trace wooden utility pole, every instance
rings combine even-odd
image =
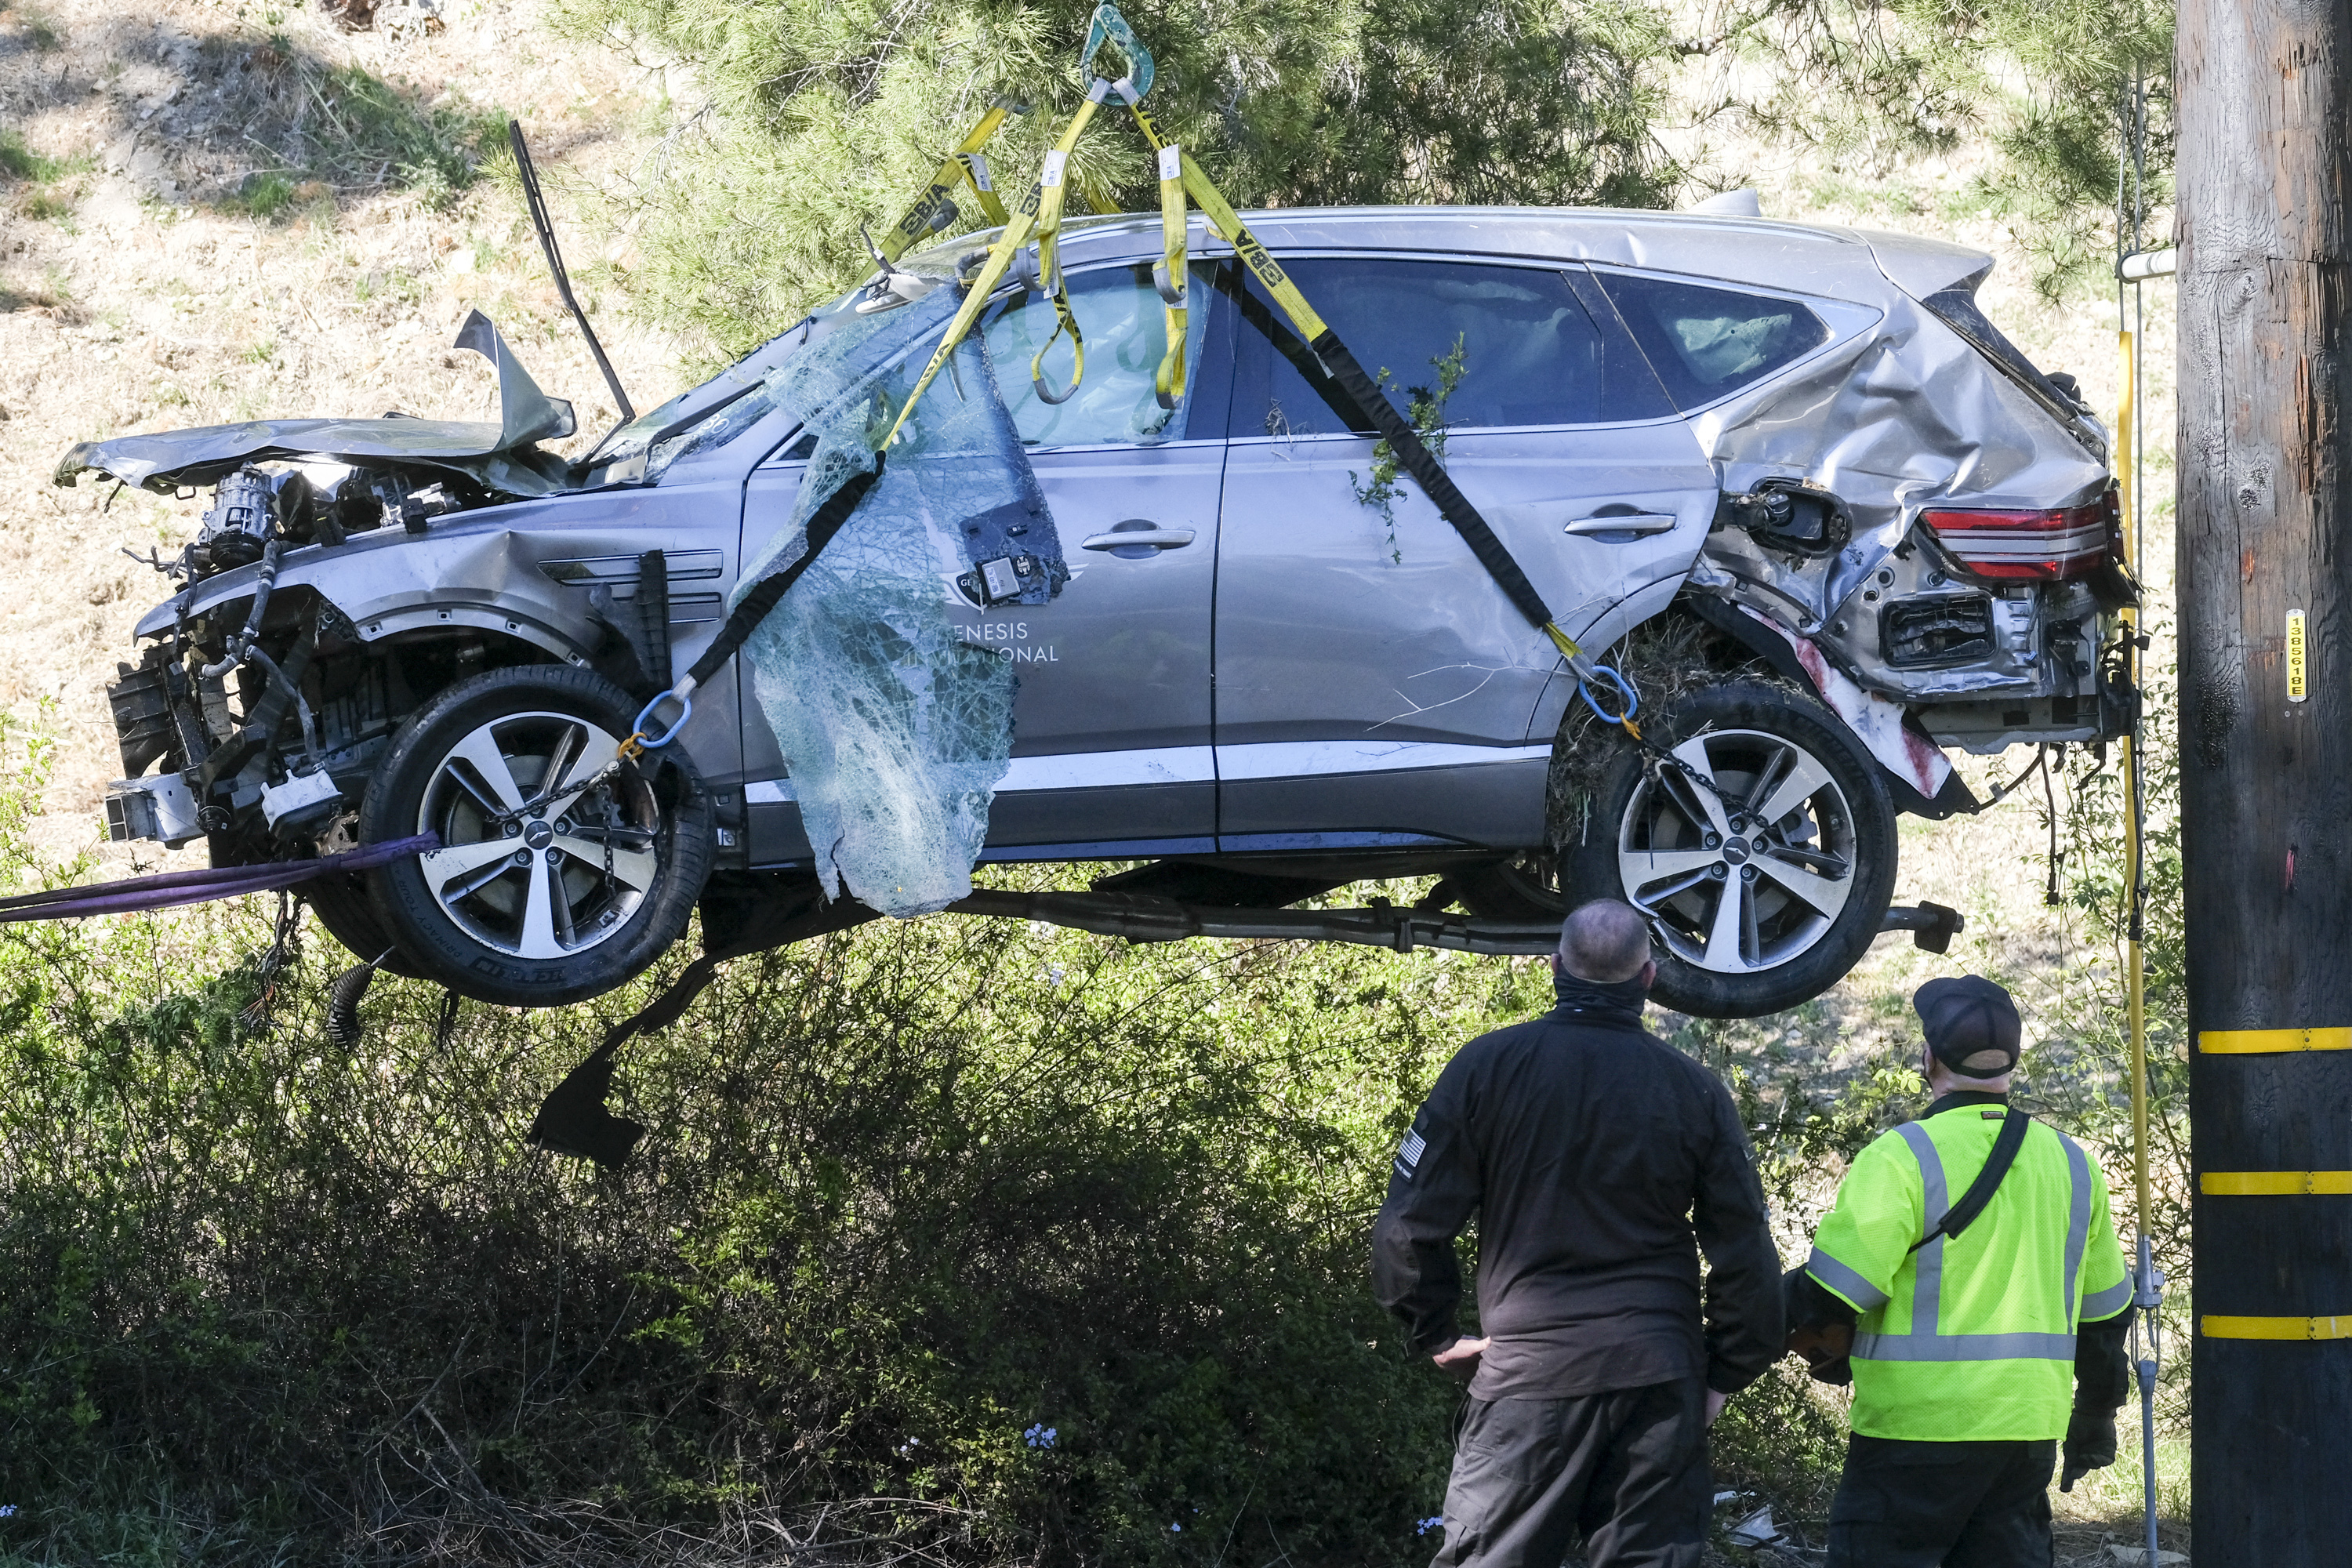
[[[2344,451],[2352,392],[2346,203],[2352,195],[2352,0],[2180,0],[2176,62],[2180,385],[2179,553],[2181,752],[2195,1203],[2191,1558],[2197,1568],[2260,1568],[2347,1560],[2343,1509],[2352,1474],[2352,471]]]

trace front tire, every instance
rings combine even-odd
[[[312,879],[301,892],[321,927],[354,957],[368,962],[380,962],[383,971],[414,979],[418,972],[400,954],[398,946],[377,914],[368,889],[366,873],[332,873]]]
[[[1844,976],[1867,951],[1891,901],[1898,851],[1895,811],[1879,769],[1818,705],[1762,681],[1742,680],[1700,688],[1647,727],[1647,736],[1682,765],[1664,764],[1629,746],[1609,769],[1595,803],[1591,841],[1570,852],[1570,884],[1580,898],[1619,897],[1648,915],[1661,950],[1654,996],[1664,1005],[1702,1017],[1746,1017],[1784,1010],[1821,994]]]
[[[681,753],[657,752],[608,773],[620,740],[631,733],[634,705],[616,686],[583,669],[540,666],[488,671],[443,691],[407,721],[378,770],[361,811],[360,839],[371,843],[431,831],[444,847],[369,873],[370,901],[383,930],[420,976],[486,1003],[536,1007],[567,1005],[604,993],[641,973],[681,936],[710,869],[713,823],[710,801]]]

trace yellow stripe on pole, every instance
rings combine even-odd
[[[2208,1195],[2302,1195],[2352,1194],[2352,1171],[2209,1172],[2200,1175],[2200,1191]]]
[[[2352,1315],[2312,1318],[2222,1315],[2210,1314],[2200,1319],[2200,1331],[2206,1338],[2280,1341],[2322,1341],[2352,1338]]]
[[[2274,1054],[2310,1051],[2352,1050],[2352,1027],[2330,1026],[2311,1028],[2202,1031],[2197,1036],[2198,1050],[2203,1054]]]

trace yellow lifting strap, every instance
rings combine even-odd
[[[1057,216],[1060,200],[1058,185],[1068,154],[1098,106],[1099,98],[1090,97],[1080,108],[1042,170],[1040,177],[1012,213],[970,287],[961,305],[880,445],[886,448],[894,442],[917,404],[982,312],[1017,253],[1035,231],[1047,197],[1044,176],[1050,169],[1056,180],[1055,201]]]
[[[1193,158],[1160,135],[1140,105],[1154,75],[1151,58],[1113,4],[1106,0],[1096,8],[1079,68],[1090,76],[1088,95],[1042,167],[1039,180],[1007,222],[975,278],[960,309],[883,440],[886,447],[896,439],[916,405],[975,322],[1021,247],[1036,237],[1040,284],[1055,305],[1056,329],[1032,361],[1032,381],[1040,398],[1056,404],[1074,393],[1083,374],[1084,339],[1070,308],[1057,255],[1069,154],[1102,102],[1114,96],[1126,104],[1157,160],[1161,198],[1163,256],[1154,274],[1167,313],[1167,349],[1154,384],[1160,405],[1174,408],[1185,385],[1187,226],[1185,199],[1197,204],[1213,231],[1235,252],[1332,374],[1375,418],[1393,409]],[[1554,618],[1499,541],[1422,447],[1411,427],[1391,419],[1388,438],[1408,451],[1408,466],[1499,584],[1562,655],[1595,711],[1639,742],[1632,689],[1621,677],[1596,666]],[[1075,362],[1071,385],[1056,396],[1044,380],[1044,354],[1065,331],[1071,336]],[[1107,44],[1125,56],[1129,72],[1116,80],[1093,74],[1092,61]],[[1606,677],[1622,695],[1622,711],[1608,715],[1591,695],[1594,680]]]
[[[904,216],[887,233],[877,247],[887,261],[894,263],[917,244],[947,226],[955,217],[952,195],[959,184],[968,186],[992,226],[1007,222],[1005,208],[994,192],[984,149],[1011,113],[1026,113],[1027,108],[1001,100],[990,108],[939,168]]]
[[[1055,314],[1055,329],[1032,357],[1031,378],[1034,393],[1043,403],[1059,405],[1074,395],[1084,378],[1085,348],[1082,331],[1068,301],[1066,280],[1060,266],[1058,243],[1069,184],[1068,158],[1080,134],[1114,85],[1098,78],[1056,148],[1045,155],[1037,184],[1038,210],[1034,228],[1040,289],[1052,302]],[[1073,373],[1068,385],[1058,394],[1051,389],[1043,367],[1046,353],[1066,331],[1072,343]]]

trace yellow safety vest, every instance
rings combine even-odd
[[[1948,1441],[2056,1438],[2068,1427],[2076,1324],[2109,1318],[2130,1304],[2130,1282],[2113,1227],[2104,1173],[2073,1140],[2037,1121],[1989,1205],[1958,1237],[1942,1237],[1912,1250],[1981,1170],[2006,1112],[1979,1101],[1958,1106],[1886,1132],[1864,1150],[1840,1186],[1835,1205],[1818,1229],[1807,1273],[1861,1313],[1853,1352],[1852,1430],[1880,1438]]]

